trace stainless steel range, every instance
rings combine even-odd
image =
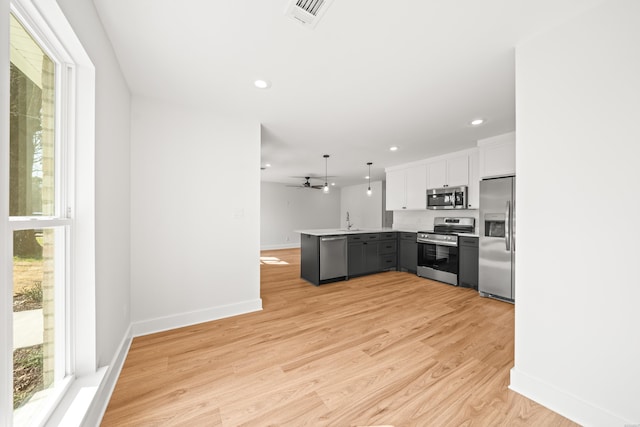
[[[458,248],[458,233],[473,233],[475,228],[475,218],[469,217],[435,217],[434,222],[434,231],[419,231],[417,235],[418,251],[417,274],[420,276],[458,286],[458,271],[459,267]]]

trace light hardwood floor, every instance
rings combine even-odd
[[[179,425],[202,426],[354,426],[377,425],[410,426],[469,426],[572,426],[572,422],[508,389],[509,370],[513,365],[514,307],[507,303],[481,298],[473,291],[431,281],[407,273],[388,272],[315,287],[299,278],[299,250],[263,251],[262,256],[276,258],[286,263],[261,264],[261,291],[263,311],[142,337],[134,340],[103,421],[103,426],[166,426]]]

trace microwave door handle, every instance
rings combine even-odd
[[[506,201],[505,223],[505,247],[506,251],[510,251],[510,201]]]

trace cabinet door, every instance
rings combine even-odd
[[[437,162],[427,164],[427,184],[429,189],[441,188],[447,186],[447,164],[446,160],[442,160]],[[425,200],[425,208],[426,206],[426,199]]]
[[[451,158],[447,160],[447,186],[464,186],[468,185],[469,181],[469,164],[468,155],[463,155],[465,156],[460,156]]]
[[[415,237],[411,240],[407,239],[400,239],[400,268],[409,272],[416,273],[417,269],[417,243]]]
[[[468,199],[468,209],[479,209],[479,156],[478,151],[476,151],[469,156],[469,180],[467,197]]]
[[[461,237],[459,241],[459,286],[477,289],[478,285],[479,257],[478,238],[465,237]]]
[[[422,166],[417,166],[406,169],[406,208],[415,210],[426,209],[427,171],[426,165],[420,165]]]
[[[479,170],[481,179],[488,178],[506,176],[511,176],[515,174],[515,133],[510,133],[478,141],[479,151]]]
[[[406,200],[406,175],[405,170],[394,170],[386,173],[386,210],[389,211],[407,209]]]
[[[380,270],[379,241],[370,241],[364,243],[364,265],[365,273],[371,273],[376,272]]]
[[[354,243],[348,243],[348,276],[356,276],[364,274],[366,272],[365,265],[364,251],[365,243],[363,242],[358,242]]]

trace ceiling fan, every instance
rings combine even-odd
[[[327,181],[329,177],[327,174],[327,165],[328,159],[331,155],[325,154],[323,157],[325,161],[325,168],[324,185],[312,185],[309,180],[313,178],[314,179],[323,179],[320,177],[305,176],[303,177],[291,177],[294,178],[303,178],[306,180],[302,185],[298,186],[294,186],[288,185],[291,187],[309,188],[318,189],[322,189],[325,194],[329,193],[329,185]]]
[[[286,185],[289,187],[305,188],[318,189],[323,189],[324,185],[312,185],[309,180],[312,179],[320,179],[322,178],[318,178],[309,176],[304,176],[306,177],[298,177],[300,178],[304,178],[305,182],[299,185]]]

